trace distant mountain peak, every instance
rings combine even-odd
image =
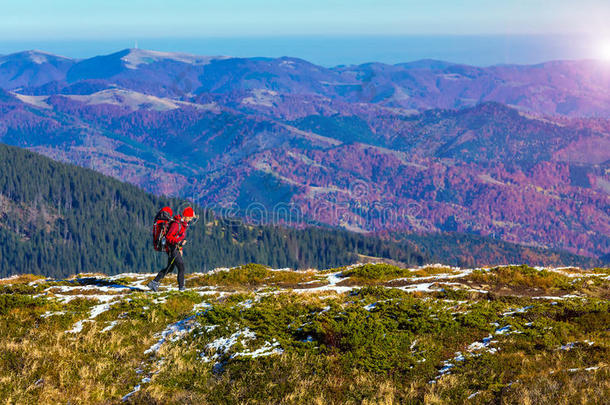
[[[163,61],[172,61],[196,65],[205,65],[216,59],[225,59],[229,57],[225,56],[202,56],[184,53],[166,52],[157,51],[134,48],[130,48],[119,52],[125,54],[120,58],[125,63],[127,68],[136,69],[141,65]]]
[[[409,69],[420,69],[441,70],[445,69],[450,66],[456,65],[456,63],[449,62],[440,60],[430,59],[423,59],[415,61],[397,64],[394,66],[398,66]]]
[[[48,63],[53,60],[70,60],[70,58],[65,57],[61,56],[38,50],[29,50],[2,56],[0,59],[9,60],[9,59],[27,61],[40,65],[46,63]]]

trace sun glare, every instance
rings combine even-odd
[[[598,53],[599,51],[599,57],[604,60],[609,61],[610,61],[610,38],[608,38],[604,41],[600,42],[599,48]]]

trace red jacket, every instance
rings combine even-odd
[[[180,215],[174,216],[174,220],[171,224],[166,235],[166,240],[169,245],[177,245],[185,239],[186,231],[188,227],[187,222],[183,221]]]

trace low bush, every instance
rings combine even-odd
[[[571,291],[575,289],[570,278],[559,273],[543,269],[539,270],[525,265],[519,266],[507,266],[497,267],[487,271],[479,270],[475,270],[467,279],[482,284],[503,285],[517,287],[540,288],[546,291],[552,289],[559,289],[567,291]]]
[[[351,278],[354,280],[361,280],[365,282],[372,281],[384,281],[400,277],[407,277],[411,275],[411,273],[408,269],[404,269],[399,267],[387,264],[363,264],[365,265],[358,266],[342,272],[342,276]]]

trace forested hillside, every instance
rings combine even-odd
[[[154,196],[135,187],[87,169],[56,162],[32,152],[0,144],[0,272],[0,277],[18,273],[30,273],[61,277],[77,272],[96,271],[112,274],[120,272],[148,272],[158,270],[164,262],[164,255],[152,250],[150,226],[157,209],[168,204],[176,210],[187,205],[187,201]],[[419,254],[407,243],[398,244],[343,231],[320,228],[299,230],[276,227],[243,225],[239,220],[216,218],[211,211],[194,206],[202,219],[188,232],[188,245],[184,251],[189,271],[204,271],[212,268],[250,262],[264,263],[276,267],[328,267],[355,262],[359,259],[356,253],[392,258],[407,263],[422,263],[425,258]]]

